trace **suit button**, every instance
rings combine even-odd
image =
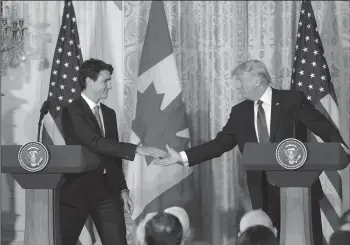
[[[106,169],[104,169],[103,174],[106,174]]]

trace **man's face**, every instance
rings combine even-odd
[[[94,94],[95,94],[97,98],[101,99],[105,99],[108,97],[108,93],[111,88],[112,88],[111,83],[111,73],[107,70],[101,70],[96,80],[96,81],[91,80],[90,82],[90,86],[89,87]]]
[[[252,76],[247,72],[243,72],[245,73],[239,74],[237,75],[235,81],[236,79],[236,87],[242,98],[250,100],[255,100],[254,95],[256,87],[256,78]]]

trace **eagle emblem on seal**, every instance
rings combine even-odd
[[[296,139],[292,138],[289,138],[284,140],[279,143],[276,149],[276,159],[281,166],[286,169],[294,170],[299,168],[305,164],[307,157],[307,151],[305,145],[300,141]]]
[[[41,170],[45,168],[48,163],[49,159],[49,156],[47,148],[41,143],[39,142],[30,142],[22,146],[18,152],[18,160],[21,166],[26,170],[30,172],[36,172]]]

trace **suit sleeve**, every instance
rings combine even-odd
[[[114,164],[110,164],[113,166],[110,166],[107,172],[107,173],[109,180],[112,184],[112,186],[114,186],[117,188],[116,191],[119,196],[123,190],[127,190],[129,192],[123,171],[123,165],[118,162],[117,163],[118,159]]]
[[[306,126],[310,130],[315,134],[321,138],[325,142],[337,142],[342,143],[346,145],[340,134],[339,130],[318,110],[314,106],[306,97],[303,92],[298,92],[299,103],[297,113],[296,115],[298,120]]]
[[[216,135],[215,139],[214,139],[203,144],[189,149],[185,151],[188,158],[189,166],[192,166],[211,159],[219,157],[224,153],[234,148],[237,144],[236,133],[235,133],[237,126],[237,118],[234,106],[231,111],[230,116],[228,121],[221,131]]]
[[[88,148],[92,151],[104,155],[111,156],[133,161],[135,156],[137,146],[133,144],[120,142],[102,137],[97,133],[90,129],[90,126],[87,122],[82,111],[81,111],[75,107],[68,107],[63,108],[62,115],[62,124],[65,137],[73,134],[80,144]]]

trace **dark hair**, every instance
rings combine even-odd
[[[101,60],[91,58],[91,59],[84,61],[79,70],[79,82],[82,91],[85,90],[86,86],[86,78],[88,77],[94,81],[98,78],[100,71],[104,70],[108,70],[111,74],[112,76],[114,69],[112,65],[106,63]]]
[[[243,232],[241,234],[238,238],[237,243],[237,245],[279,245],[279,243],[277,239],[273,233],[270,229],[264,226],[260,225],[256,225],[248,228]]]
[[[180,245],[182,240],[183,233],[183,229],[180,222],[178,218],[171,214],[165,213],[159,213],[154,216],[151,220],[146,223],[145,230],[145,241],[147,245]]]
[[[346,224],[350,224],[350,209],[348,210],[342,214],[342,215],[339,222],[341,227],[343,225]]]

